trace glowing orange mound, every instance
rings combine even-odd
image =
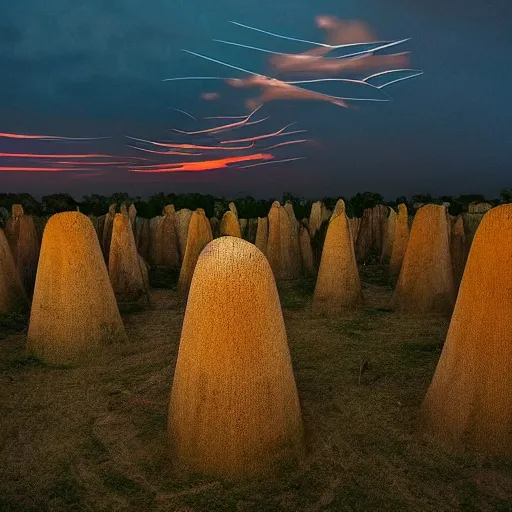
[[[220,236],[234,236],[240,238],[242,237],[241,229],[240,224],[237,217],[234,212],[230,210],[225,212],[222,218],[220,225]]]
[[[428,432],[450,447],[463,447],[478,452],[507,456],[512,454],[512,368],[512,204],[506,204],[494,208],[485,214],[475,235],[462,280],[443,350],[433,378],[423,404],[423,418]]]
[[[126,341],[126,336],[100,247],[91,221],[84,215],[78,212],[67,212],[54,215],[49,219],[44,232],[36,280],[27,339],[27,348],[29,352],[51,363],[67,363],[88,355],[100,344],[121,341]]]
[[[273,275],[265,256],[252,244],[237,237],[221,237],[207,245],[198,260],[191,286],[184,320],[169,407],[169,431],[172,462],[176,468],[187,475],[200,474],[231,480],[257,476],[277,469],[280,464],[300,458],[303,454],[303,433],[300,407],[279,299]]]
[[[358,307],[362,303],[361,286],[355,255],[354,246],[348,219],[345,213],[344,205],[339,202],[329,223],[324,243],[312,305],[313,312],[324,314],[337,314],[346,309]]]

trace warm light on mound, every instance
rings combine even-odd
[[[147,304],[149,303],[149,291],[146,287],[139,260],[132,228],[128,216],[121,213],[117,213],[114,219],[111,243],[109,257],[109,276],[116,298],[119,302],[134,303],[141,301]]]
[[[446,207],[434,204],[428,204],[420,208],[415,216],[392,302],[394,307],[400,312],[421,313],[437,312],[447,314],[451,313],[455,299],[452,266],[449,239],[449,228]]]
[[[126,341],[126,336],[103,257],[94,228],[89,218],[78,212],[67,212],[53,215],[46,225],[43,237],[27,338],[27,348],[29,352],[50,363],[68,363],[89,356],[99,344]]]
[[[314,313],[334,315],[340,313],[347,309],[352,309],[361,305],[362,301],[361,287],[350,226],[346,215],[343,201],[339,200],[334,213],[329,223],[326,235],[320,263],[313,301],[312,309]]]
[[[236,215],[233,211],[229,210],[230,211],[225,212],[222,218],[220,226],[220,236],[232,236],[242,238],[241,227]]]
[[[507,204],[491,209],[483,218],[475,235],[464,273],[442,353],[423,405],[423,419],[429,433],[450,447],[463,447],[472,451],[500,455],[512,455],[512,318],[512,204]]]
[[[211,227],[208,219],[205,214],[204,209],[199,208],[191,215],[188,229],[186,245],[178,282],[178,291],[181,293],[187,293],[191,283],[197,261],[202,250],[213,238]]]
[[[236,237],[221,237],[208,244],[199,257],[192,281],[184,320],[169,407],[169,432],[172,464],[185,475],[201,474],[229,480],[240,480],[278,470],[281,464],[296,460],[302,456],[304,448],[301,414],[279,298],[271,269],[265,257],[253,244]]]

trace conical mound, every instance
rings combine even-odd
[[[148,304],[149,302],[147,291],[143,276],[135,243],[133,232],[130,221],[127,215],[119,213],[115,215],[113,227],[112,239],[110,247],[109,264],[109,276],[116,299],[120,302],[135,303],[142,301]]]
[[[150,220],[145,218],[137,217],[135,221],[135,239],[137,248],[139,253],[144,259],[144,260],[149,261],[150,257],[150,247],[151,237]]]
[[[229,210],[234,214],[238,221],[238,212],[236,206],[234,202],[230,202],[228,206]]]
[[[40,247],[34,219],[31,215],[25,215],[21,205],[16,204],[12,206],[12,217],[8,220],[5,232],[11,251],[12,256],[16,265],[23,289],[29,297],[32,295],[36,278],[37,269]]]
[[[415,217],[399,277],[393,297],[393,305],[399,312],[422,313],[435,312],[449,314],[453,308],[454,296],[453,276],[449,242],[447,213],[445,206],[429,204],[419,209]]]
[[[137,215],[137,210],[134,204],[130,204],[129,208],[128,209],[128,215],[131,225],[134,226],[136,217]]]
[[[218,238],[220,235],[220,222],[218,218],[216,217],[212,217],[209,219],[213,238]]]
[[[255,246],[264,254],[266,254],[267,245],[268,237],[268,221],[267,217],[258,217],[257,222],[257,228],[255,242]]]
[[[360,222],[359,233],[355,245],[355,251],[357,262],[364,262],[368,258],[372,244],[374,227],[373,226],[373,211],[370,207],[366,209],[364,209],[363,216]]]
[[[300,254],[296,254],[294,250],[293,239],[293,233],[288,214],[278,201],[274,201],[270,210],[268,217],[268,238],[266,251],[266,255],[273,271],[276,280],[285,280],[297,278],[300,273],[300,268],[298,264],[297,258],[300,258]]]
[[[399,275],[409,238],[409,223],[407,206],[403,203],[398,206],[398,213],[395,222],[395,237],[391,251],[390,266],[390,272],[394,277]]]
[[[246,239],[246,234],[248,222],[248,219],[239,218],[239,226],[242,238]]]
[[[358,307],[362,302],[361,286],[349,222],[343,208],[339,207],[329,222],[323,249],[313,300],[312,309],[314,313],[331,315],[340,313],[344,310]]]
[[[98,344],[125,341],[126,336],[99,243],[93,225],[85,215],[77,212],[64,212],[52,216],[47,223],[43,238],[27,338],[27,347],[29,352],[50,363],[68,363],[88,355]]]
[[[188,231],[191,218],[193,212],[186,208],[176,211],[176,219],[180,256],[182,262],[183,260],[186,248],[187,242]]]
[[[28,304],[26,296],[21,284],[20,277],[13,258],[11,252],[7,239],[2,229],[0,229],[0,314],[7,314],[22,308],[27,308]]]
[[[355,246],[359,233],[360,224],[361,222],[361,218],[357,217],[351,217],[353,218],[349,218],[349,224],[351,229],[352,237]]]
[[[238,220],[235,214],[230,210],[225,212],[222,218],[220,226],[220,236],[232,236],[240,238],[242,237],[240,225]]]
[[[300,227],[300,247],[302,263],[303,269],[306,274],[313,274],[315,271],[314,259],[311,244],[311,240],[308,228],[308,224],[307,219],[305,222],[303,221]]]
[[[458,292],[464,271],[467,257],[467,253],[466,240],[463,223],[463,218],[461,214],[456,217],[451,219],[450,242],[450,250],[451,254],[455,293]]]
[[[102,236],[102,241],[101,245],[103,252],[105,261],[106,261],[108,265],[108,259],[110,251],[110,246],[112,234],[113,224],[116,211],[116,204],[112,204],[109,206],[109,210],[105,217],[104,222]]]
[[[167,205],[164,210],[163,218],[161,222],[161,234],[162,238],[161,251],[161,257],[160,264],[165,267],[172,268],[178,267],[180,262],[179,245],[176,216],[175,210],[173,205]]]
[[[323,205],[321,201],[317,201],[312,204],[309,221],[309,230],[312,238],[316,237],[316,232],[319,230],[322,223],[322,207]]]
[[[250,242],[254,244],[255,242],[258,224],[258,219],[256,218],[252,218],[248,219],[247,229],[245,239]]]
[[[290,237],[292,264],[295,268],[294,267],[293,273],[300,274],[302,267],[302,261],[300,244],[299,233],[299,224],[295,215],[293,205],[290,201],[286,201],[285,205],[283,207],[287,214],[290,227],[291,231]]]
[[[386,232],[386,228],[388,212],[388,207],[381,204],[379,204],[372,208],[372,242],[371,249],[380,257],[382,250],[385,236]]]
[[[161,265],[162,253],[162,224],[163,216],[157,216],[150,219],[149,225],[150,231],[149,258],[149,263],[152,265]]]
[[[252,244],[236,237],[222,237],[207,245],[199,258],[191,286],[184,320],[169,407],[169,430],[172,460],[176,468],[187,475],[202,474],[229,480],[240,480],[270,472],[283,463],[296,460],[303,455],[303,432],[300,408],[278,294],[272,272],[264,255]],[[229,297],[224,302],[218,297]]]
[[[395,237],[396,221],[397,215],[395,211],[390,207],[388,207],[388,216],[385,223],[383,239],[381,257],[380,259],[381,263],[388,262],[390,261],[393,246]]]
[[[188,228],[188,233],[186,246],[178,282],[178,291],[182,293],[188,292],[196,264],[200,254],[204,248],[213,238],[210,224],[203,209],[198,208],[191,216]]]
[[[508,456],[512,455],[512,321],[512,204],[505,204],[492,209],[484,217],[475,235],[466,266],[447,336],[436,371],[424,401],[422,411],[427,431],[451,448],[461,447],[483,453]]]
[[[463,213],[464,226],[467,243],[468,248],[470,248],[474,237],[480,223],[483,217],[487,210],[486,208],[479,209],[475,204],[472,208],[470,204],[470,211],[466,213]]]

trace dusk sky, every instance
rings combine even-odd
[[[382,41],[412,38],[395,52],[411,51],[409,68],[424,70],[423,75],[385,87],[393,102],[356,102],[359,109],[343,108],[324,101],[274,101],[265,104],[256,114],[268,121],[228,132],[231,140],[273,132],[294,121],[293,130],[308,130],[299,135],[315,142],[278,148],[276,159],[306,157],[292,162],[200,172],[145,174],[128,172],[127,167],[95,165],[82,172],[0,172],[1,192],[29,192],[36,196],[66,191],[78,198],[85,194],[123,192],[144,196],[157,192],[199,192],[232,197],[245,194],[261,197],[279,196],[284,190],[310,198],[331,195],[348,196],[367,190],[383,193],[386,198],[423,193],[442,194],[480,193],[496,198],[501,188],[512,187],[512,2],[508,0],[481,1],[347,0],[261,0],[257,2],[189,0],[160,1],[124,0],[89,0],[79,4],[63,0],[19,0],[3,4],[0,23],[0,132],[73,137],[112,137],[104,141],[76,142],[20,140],[0,138],[0,154],[109,154],[114,162],[149,154],[129,148],[129,136],[157,141],[191,141],[190,136],[176,136],[170,129],[190,131],[214,126],[202,117],[245,115],[250,111],[244,103],[252,94],[219,81],[161,81],[170,77],[209,76],[244,78],[248,75],[182,52],[185,48],[258,73],[270,73],[263,53],[213,42],[217,38],[287,53],[305,52],[310,46],[269,36],[228,23],[234,21],[297,38],[322,42],[324,35],[314,24],[317,14],[366,22]],[[0,168],[36,164],[0,156]],[[210,144],[216,137],[194,138],[194,144]],[[353,90],[340,86],[335,95],[352,94]],[[219,99],[205,100],[201,93],[218,93]],[[195,121],[172,108],[186,111],[199,120]],[[266,146],[284,141],[287,137],[269,140]],[[372,72],[349,76],[363,79]]]

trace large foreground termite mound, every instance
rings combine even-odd
[[[231,480],[252,477],[272,471],[280,464],[298,459],[303,454],[303,434],[301,414],[281,308],[273,274],[266,258],[253,244],[236,237],[221,237],[208,244],[199,258],[192,281],[184,320],[169,409],[169,430],[172,461],[176,468],[187,475],[202,474]]]
[[[78,212],[64,212],[52,216],[47,223],[43,237],[27,338],[27,347],[29,352],[50,363],[68,363],[87,355],[100,344],[127,340],[101,249],[92,223],[86,216]]]
[[[512,228],[512,204],[507,204],[495,208],[486,213],[476,232],[467,262],[454,311],[441,356],[423,405],[423,418],[428,432],[450,447],[460,447],[489,454],[512,455]]]

